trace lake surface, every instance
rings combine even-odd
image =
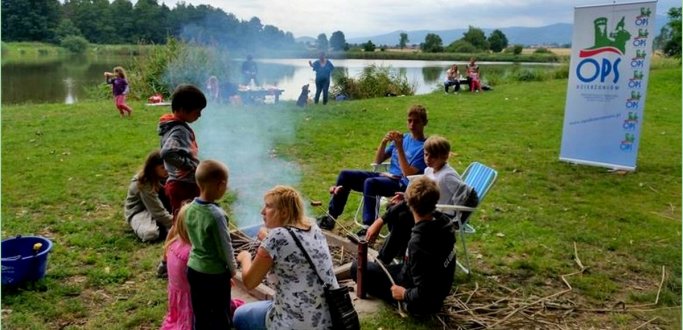
[[[109,56],[105,57],[73,57],[54,59],[45,59],[37,61],[33,59],[27,61],[2,63],[2,104],[12,104],[29,102],[36,103],[51,103],[56,102],[69,104],[79,102],[87,97],[86,89],[104,83],[103,72],[112,70],[114,66],[121,65],[128,68],[133,58],[126,56]],[[376,60],[337,59],[331,60],[336,68],[345,69],[351,77],[356,77],[366,67],[372,65],[391,67],[394,73],[405,75],[409,83],[413,85],[417,94],[425,94],[441,88],[447,68],[454,63],[460,65],[461,71],[466,62],[394,60]],[[281,100],[296,100],[303,84],[311,83],[311,98],[315,92],[314,73],[308,64],[308,59],[257,59],[259,84],[277,87],[284,90]],[[479,62],[484,81],[487,67],[496,71],[518,64],[495,62]],[[235,60],[230,72],[237,72],[242,62]],[[548,64],[522,64],[531,67],[552,67]],[[240,77],[230,77],[232,81],[238,82]]]

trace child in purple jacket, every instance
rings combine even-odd
[[[132,109],[125,102],[126,94],[127,96],[129,89],[125,71],[122,67],[118,66],[113,69],[114,73],[107,72],[103,73],[108,84],[112,84],[113,93],[116,106],[120,113],[121,117],[125,117],[126,112],[129,117],[132,113]]]

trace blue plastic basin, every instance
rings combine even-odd
[[[1,242],[1,281],[2,285],[15,286],[27,281],[34,281],[44,278],[46,270],[48,254],[52,248],[52,243],[49,239],[38,236],[17,236],[17,237],[6,239]],[[43,245],[35,252],[33,248],[36,243],[40,243]]]

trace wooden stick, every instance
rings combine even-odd
[[[396,285],[391,275],[385,267],[382,262],[375,258],[368,255],[368,257],[372,258],[380,267],[385,273],[390,281],[392,285]],[[408,315],[404,313],[402,309],[402,305],[401,301],[398,301],[398,310],[400,317],[406,318],[407,316]]]
[[[579,267],[583,271],[585,268],[582,263],[578,256],[577,247],[576,242],[574,242],[574,255],[575,259],[574,259]],[[571,289],[571,286],[570,287]]]
[[[660,317],[658,317],[657,316],[647,321],[634,329],[635,330],[639,329],[654,321]]]

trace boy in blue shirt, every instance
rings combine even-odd
[[[424,144],[425,140],[424,127],[428,124],[427,111],[422,105],[414,105],[409,109],[407,123],[409,132],[403,134],[397,131],[389,131],[383,138],[377,149],[375,157],[375,163],[379,164],[386,160],[391,159],[389,172],[383,173],[353,170],[342,170],[338,176],[336,184],[330,188],[331,198],[328,209],[328,214],[318,217],[318,224],[321,228],[329,230],[333,229],[337,218],[343,211],[351,190],[363,192],[363,222],[365,226],[357,235],[364,236],[367,227],[371,225],[377,217],[376,210],[376,196],[393,196],[395,192],[405,191],[408,183],[407,175],[422,174],[426,166],[424,159]]]

